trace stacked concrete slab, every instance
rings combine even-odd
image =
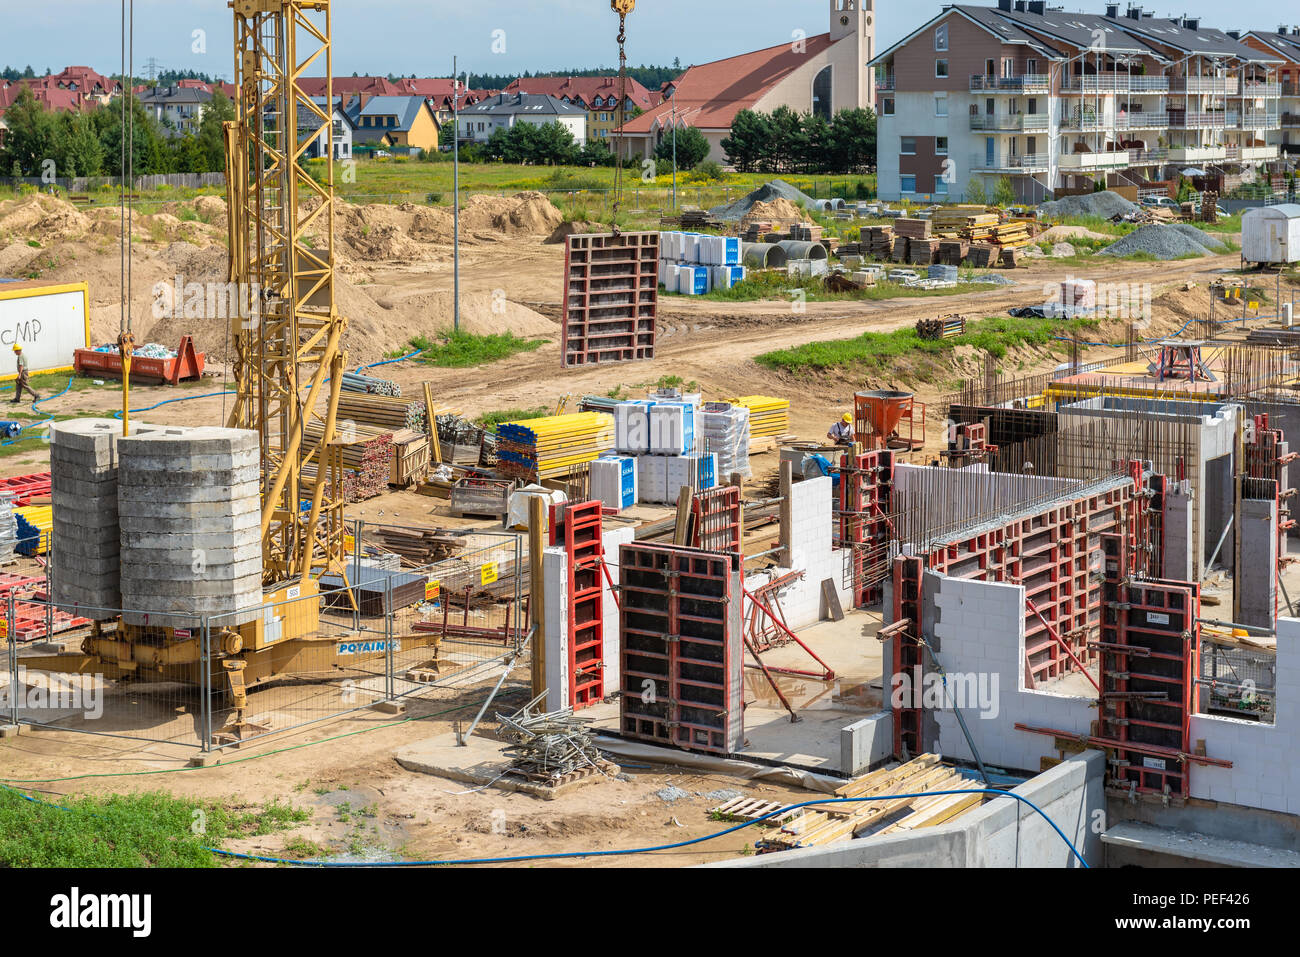
[[[172,427],[119,439],[117,485],[121,533],[121,592],[125,623],[184,628],[196,626],[196,616],[220,616],[219,625],[225,628],[253,620],[263,600],[259,484],[260,453],[255,432],[213,427],[191,428]]]
[[[55,423],[50,429],[51,499],[53,507],[52,548],[54,559],[53,598],[61,610],[101,620],[114,617],[120,605],[117,441],[121,438],[121,422],[110,419],[84,418]]]

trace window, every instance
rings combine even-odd
[[[940,156],[948,154],[948,137],[936,137],[935,144],[935,154]]]
[[[948,117],[948,99],[946,95],[940,95],[935,97],[935,117]]]
[[[812,110],[813,114],[829,121],[831,117],[832,102],[832,68],[828,66],[820,71],[814,79],[812,89]]]
[[[916,137],[902,137],[900,152],[903,155],[916,155]]]
[[[943,175],[941,174],[936,176],[935,180],[934,191],[936,195],[947,195],[949,191],[949,184],[943,179]]]
[[[935,64],[935,78],[947,78],[949,74],[949,61],[946,59],[936,59]]]
[[[1033,58],[1029,58],[1026,62],[1026,74],[1031,75],[1037,75],[1038,71],[1038,65],[1037,60]]]
[[[895,102],[893,98],[884,98],[882,101],[882,115],[887,116],[891,116],[895,115]]]
[[[901,193],[916,193],[916,175],[903,175],[901,178]]]
[[[938,52],[946,52],[948,49],[948,26],[945,24],[936,27],[934,39],[935,44],[934,49]]]

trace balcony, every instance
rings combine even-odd
[[[1281,88],[1280,95],[1284,97],[1300,97],[1300,83],[1293,81],[1286,81],[1281,84]]]
[[[1099,116],[1093,113],[1084,113],[1076,112],[1065,116],[1061,120],[1060,128],[1064,131],[1077,131],[1082,132],[1110,130],[1115,128],[1114,118],[1103,115]]]
[[[1221,162],[1226,160],[1226,148],[1219,146],[1209,146],[1205,147],[1176,147],[1168,149],[1168,160],[1173,163],[1190,163]]]
[[[1049,129],[1049,116],[1045,114],[1013,114],[1001,113],[997,114],[970,114],[970,131],[1004,131],[1008,132],[1045,131]]]
[[[1062,154],[1058,161],[1058,166],[1063,172],[1077,170],[1095,170],[1127,167],[1129,163],[1129,150],[1109,151]]]
[[[1010,156],[1000,159],[996,157],[990,162],[987,155],[972,155],[970,168],[974,171],[985,172],[1016,172],[1027,173],[1048,171],[1050,167],[1048,154],[1043,153]]]
[[[1123,92],[1165,92],[1169,90],[1169,78],[1162,76],[1132,75],[1125,73],[1084,75],[1069,76],[1062,82],[1061,93],[1068,94],[1110,93]]]
[[[1280,154],[1277,146],[1262,146],[1244,147],[1228,146],[1223,148],[1225,153],[1225,161],[1234,163],[1276,160]]]
[[[1283,113],[1280,118],[1280,128],[1300,128],[1300,114],[1290,113]]]
[[[1168,125],[1168,112],[1158,112],[1134,111],[1129,113],[1122,113],[1117,116],[1114,128],[1122,130],[1165,129]]]
[[[983,75],[972,75],[970,79],[970,92],[1014,93],[1047,92],[1050,87],[1050,79],[1047,75],[1037,74],[1026,74],[1013,77],[1002,77]]]
[[[1187,112],[1180,110],[1170,110],[1167,116],[1167,126],[1171,129],[1224,129],[1229,126],[1228,115],[1224,112]]]
[[[1136,166],[1162,164],[1169,160],[1168,149],[1156,149],[1154,150],[1128,150],[1129,166]]]
[[[894,91],[896,88],[896,76],[892,74],[886,76],[876,78],[875,83],[876,89],[882,91]]]
[[[1197,94],[1237,95],[1239,88],[1239,80],[1235,77],[1190,76],[1169,78],[1169,92]]]
[[[1276,129],[1280,128],[1280,115],[1276,113],[1266,113],[1249,112],[1245,113],[1229,113],[1227,126],[1234,129],[1255,130]]]
[[[1244,95],[1250,97],[1262,97],[1273,98],[1282,96],[1282,84],[1278,82],[1263,82],[1247,81],[1244,86]]]

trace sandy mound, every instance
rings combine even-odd
[[[476,195],[463,205],[460,219],[462,227],[472,231],[491,230],[514,236],[549,234],[563,222],[563,215],[541,192],[527,191],[505,198]]]
[[[217,196],[198,196],[193,202],[193,208],[203,221],[215,225],[224,225],[226,218],[226,202]]]
[[[1079,226],[1056,225],[1043,232],[1038,238],[1039,240],[1056,243],[1073,239],[1109,240],[1113,237]]]
[[[44,244],[83,235],[89,230],[90,222],[86,216],[70,204],[55,197],[36,195],[0,203],[0,236],[10,240],[23,239],[34,239]]]
[[[575,235],[598,233],[609,233],[609,225],[591,221],[572,221],[561,223],[543,242],[547,244],[556,244],[565,242],[568,236]]]
[[[740,221],[740,228],[742,232],[754,222],[770,222],[777,226],[803,222],[806,218],[804,211],[787,199],[779,198],[772,201],[756,201]]]

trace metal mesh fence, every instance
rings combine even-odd
[[[140,609],[101,608],[48,602],[48,578],[0,580],[4,609],[3,657],[0,663],[0,721],[215,750],[441,687],[465,687],[498,678],[499,666],[522,648],[528,629],[522,538],[511,533],[476,532],[460,535],[453,557],[405,568],[397,555],[371,549],[373,527],[357,526],[357,553],[345,573],[274,591],[263,605],[220,615],[199,616]],[[141,626],[122,626],[123,616]]]
[[[1245,648],[1203,640],[1200,659],[1200,709],[1202,713],[1220,714],[1272,723],[1275,714],[1276,654],[1268,650]]]

